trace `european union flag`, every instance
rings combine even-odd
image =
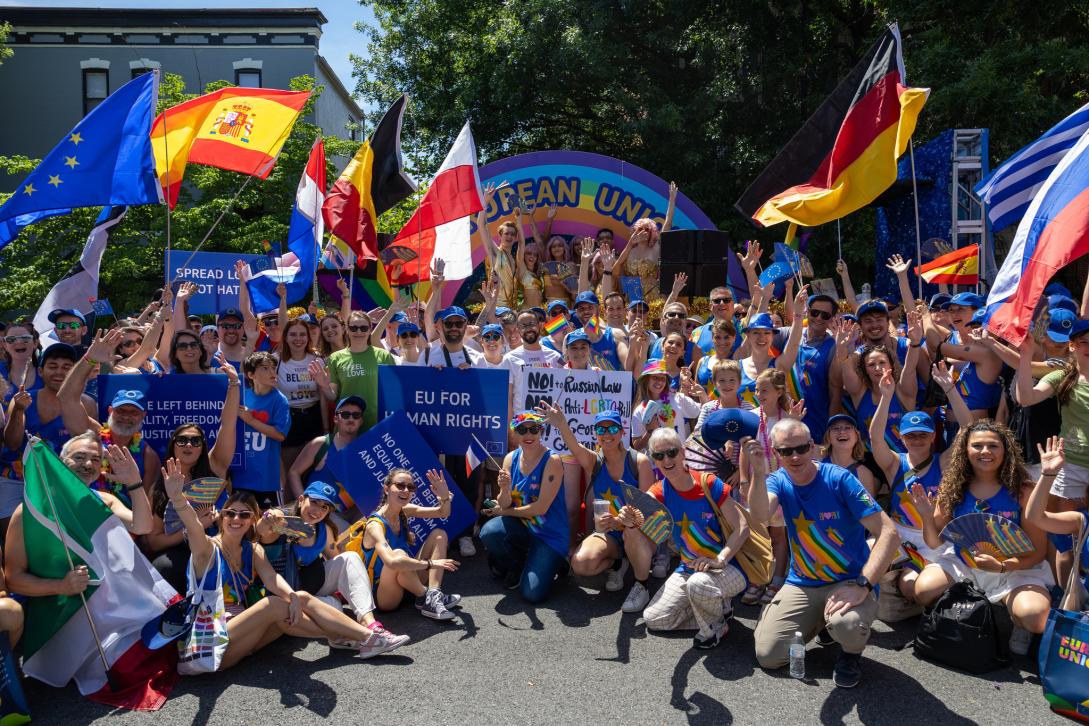
[[[139,76],[120,88],[89,113],[43,160],[0,209],[0,250],[16,237],[22,228],[47,217],[70,213],[73,208],[91,206],[117,206],[161,203],[149,134],[158,94],[156,74],[148,73]]]

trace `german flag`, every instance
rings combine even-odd
[[[400,132],[407,98],[403,94],[385,113],[371,137],[359,149],[328,193],[323,206],[323,215],[326,228],[334,239],[338,240],[352,250],[359,261],[378,259],[377,220],[379,215],[416,191],[416,184],[403,168],[400,141]]]
[[[915,273],[928,283],[943,284],[974,285],[978,283],[979,261],[979,244],[973,244],[938,257],[930,262],[915,268]]]
[[[264,179],[271,172],[277,157],[310,93],[258,88],[240,88],[228,87],[164,110],[154,121],[150,136],[159,180],[171,209],[175,206],[187,163],[196,163],[242,173]]]
[[[810,227],[838,219],[870,203],[897,179],[897,159],[906,149],[930,89],[906,87],[898,26],[892,25],[743,194],[734,207],[764,227],[786,221]]]

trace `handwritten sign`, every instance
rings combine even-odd
[[[593,431],[593,421],[597,414],[606,410],[619,411],[625,430],[625,442],[630,435],[630,418],[632,410],[632,376],[629,372],[533,368],[526,368],[521,371],[520,393],[514,407],[515,411],[531,409],[543,401],[557,406],[565,416],[576,438],[585,446],[592,449],[596,443]],[[558,430],[548,426],[543,442],[547,447],[561,453],[569,452]]]

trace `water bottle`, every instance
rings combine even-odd
[[[805,644],[802,632],[796,631],[791,641],[789,648],[789,672],[791,677],[801,680],[805,680]]]
[[[860,303],[870,300],[872,296],[871,287],[870,283],[863,283],[860,294],[856,295],[856,300]]]

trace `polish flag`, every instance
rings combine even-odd
[[[445,262],[444,276],[448,281],[469,278],[473,270],[470,241],[472,216],[483,208],[483,198],[477,165],[477,154],[468,121],[462,129],[413,216],[381,254],[390,285],[399,286],[429,279],[432,258],[439,258]]]

